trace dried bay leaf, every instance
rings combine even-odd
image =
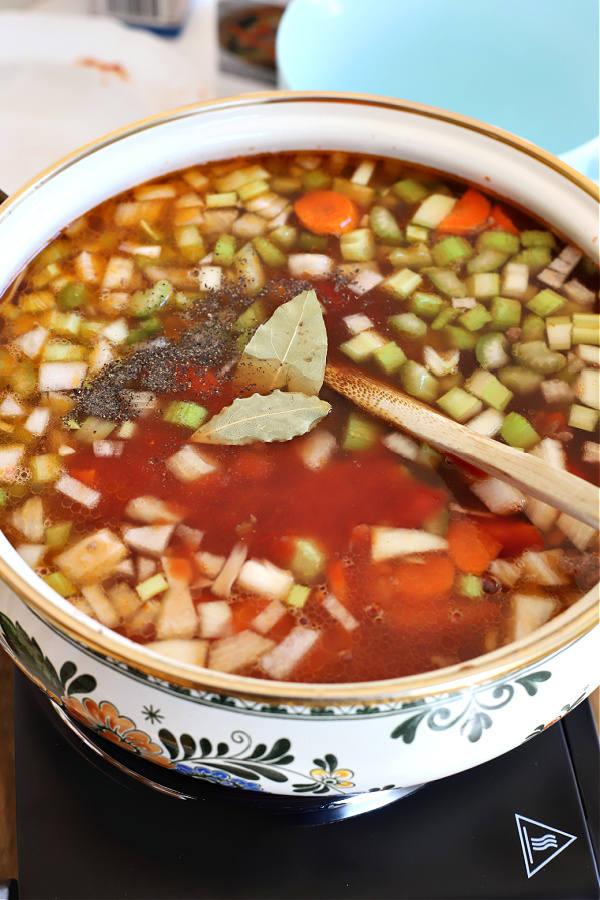
[[[250,397],[238,398],[216,415],[193,434],[190,440],[195,442],[217,444],[245,444],[257,441],[265,442],[286,441],[307,432],[331,410],[330,404],[315,397],[296,392],[284,392],[277,390],[268,395],[254,394]]]
[[[320,304],[314,290],[304,291],[288,302],[278,307],[268,321],[259,326],[243,353],[238,368],[243,378],[245,364],[250,362],[248,357],[262,361],[263,371],[267,373],[259,389],[268,391],[283,388],[291,392],[301,392],[308,395],[317,395],[323,384],[327,347],[327,335]]]

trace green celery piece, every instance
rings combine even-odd
[[[522,343],[544,340],[545,336],[545,324],[542,318],[533,314],[525,317],[522,325],[522,329],[520,339]]]
[[[295,226],[283,225],[270,232],[270,239],[276,243],[280,247],[284,250],[289,251],[294,247],[298,238],[298,230]]]
[[[56,548],[62,547],[66,544],[72,529],[73,524],[72,520],[47,527],[45,530],[45,543],[49,546]]]
[[[428,194],[429,190],[417,181],[411,178],[407,178],[397,182],[393,185],[392,189],[400,199],[404,200],[408,204],[414,204],[425,198]]]
[[[455,261],[469,258],[473,253],[473,249],[467,240],[459,236],[452,235],[444,238],[434,245],[432,252],[435,265],[441,267],[446,266]]]
[[[518,300],[510,298],[505,298],[498,296],[493,299],[490,310],[492,317],[492,327],[496,330],[505,331],[520,324],[522,311],[522,305]]]
[[[500,288],[500,278],[499,274],[491,272],[482,272],[468,276],[466,283],[467,294],[478,299],[489,299],[499,294]]]
[[[564,297],[550,289],[545,289],[540,291],[530,300],[526,304],[527,308],[536,315],[542,318],[555,315],[560,310],[564,307],[566,302]]]
[[[299,609],[303,608],[310,594],[310,587],[298,584],[294,584],[286,598],[284,600],[285,604],[291,607]]]
[[[372,230],[376,237],[388,244],[400,243],[403,239],[402,232],[394,216],[390,210],[383,206],[379,205],[374,205],[370,212],[370,225]]]
[[[151,288],[145,292],[138,291],[134,293],[130,301],[129,310],[130,314],[142,318],[149,317],[169,302],[175,293],[174,289],[169,282],[163,280],[158,282]]]
[[[577,404],[573,404],[570,409],[568,424],[569,427],[592,432],[597,428],[599,417],[599,411],[595,409]]]
[[[535,230],[526,230],[521,232],[521,243],[524,248],[535,247],[547,247],[553,249],[556,247],[556,240],[553,234],[549,231]]]
[[[393,341],[392,341],[377,349],[374,353],[373,357],[378,366],[387,374],[390,375],[397,371],[406,361],[407,357],[401,348]]]
[[[451,346],[455,348],[469,350],[473,350],[477,347],[478,336],[476,332],[471,332],[464,328],[450,324],[445,326],[444,331],[448,338]]]
[[[432,318],[436,317],[444,305],[443,299],[436,294],[420,292],[417,291],[412,294],[410,298],[409,304],[411,312],[420,317],[428,318]]]
[[[37,375],[32,363],[28,360],[23,360],[13,365],[12,370],[6,378],[13,391],[20,397],[25,397],[32,393],[37,387]]]
[[[421,337],[427,332],[427,324],[421,319],[413,313],[403,313],[388,317],[388,321],[405,336],[412,338]]]
[[[317,578],[324,572],[326,564],[326,556],[318,545],[312,540],[304,538],[296,538],[294,554],[290,564],[290,568],[292,572],[296,577],[306,581],[312,581]]]
[[[327,235],[318,235],[307,230],[301,230],[299,237],[299,246],[301,250],[309,252],[314,251],[318,251],[322,252],[327,250],[329,242],[329,239]]]
[[[461,281],[453,270],[449,269],[433,267],[423,270],[430,280],[436,289],[452,298],[461,298],[467,296],[467,292],[465,284]]]
[[[252,242],[264,263],[269,266],[275,268],[283,266],[287,263],[287,257],[282,253],[280,249],[267,238],[262,235],[254,237]]]
[[[394,248],[389,254],[388,258],[391,264],[396,268],[420,269],[426,266],[431,266],[432,260],[429,248],[424,243],[420,243],[402,247]]]
[[[462,326],[473,332],[479,331],[492,320],[492,316],[484,306],[478,303],[476,306],[459,316],[458,320]]]
[[[512,393],[491,373],[485,370],[476,370],[465,383],[465,387],[472,393],[487,404],[500,412],[504,410],[512,398]]]
[[[515,412],[511,412],[506,417],[501,427],[499,432],[502,437],[510,446],[527,451],[536,445],[541,439],[529,421],[523,416]]]
[[[362,451],[370,449],[376,444],[379,439],[381,431],[378,425],[352,412],[348,418],[342,445],[342,449],[350,451]]]
[[[479,399],[468,393],[459,387],[453,387],[436,401],[438,406],[451,417],[457,421],[463,423],[467,421],[477,412],[481,409],[481,403]]]
[[[544,380],[544,376],[532,369],[522,366],[507,366],[498,370],[498,378],[504,386],[514,393],[521,394],[529,394],[538,389]]]
[[[441,310],[431,324],[431,329],[437,331],[442,330],[450,323],[456,319],[459,313],[459,310],[453,307],[447,306]]]
[[[482,584],[482,580],[480,576],[469,573],[462,575],[459,581],[459,590],[462,595],[474,600],[481,599],[484,595]]]
[[[421,276],[413,272],[409,268],[405,268],[388,278],[382,283],[382,287],[396,296],[401,299],[405,299],[418,287],[422,280]]]
[[[83,283],[77,282],[68,282],[61,290],[58,296],[57,301],[58,305],[62,310],[66,311],[74,309],[89,301],[90,297],[87,288]]]
[[[301,180],[302,187],[305,191],[326,190],[331,188],[332,182],[332,177],[327,173],[319,169],[314,170],[303,173]]]
[[[491,369],[506,365],[510,360],[508,353],[509,349],[509,345],[504,335],[500,332],[488,332],[480,337],[477,342],[476,349],[476,354],[479,364],[485,369]]]
[[[341,235],[339,241],[341,253],[345,261],[370,261],[375,257],[376,249],[373,233],[370,228],[359,228]]]
[[[517,344],[513,346],[513,352],[523,364],[544,375],[548,375],[556,373],[562,370],[566,364],[566,358],[562,353],[550,350],[544,341],[527,341],[529,342]]]
[[[41,576],[43,580],[60,595],[65,598],[70,597],[77,593],[77,589],[67,577],[62,572],[55,572],[50,574]]]
[[[204,422],[208,415],[208,411],[201,405],[185,401],[172,401],[168,406],[163,416],[164,420],[172,424],[181,425],[196,430]]]
[[[143,602],[166,590],[169,586],[167,581],[162,573],[158,573],[138,584],[135,589],[138,595]]]
[[[257,299],[240,314],[233,326],[235,331],[243,332],[253,330],[267,318],[268,314],[268,310],[263,300]]]
[[[218,238],[213,250],[213,261],[217,264],[224,266],[229,266],[233,265],[236,249],[236,242],[234,236],[223,233]]]
[[[496,271],[504,265],[509,258],[508,254],[494,248],[483,248],[476,256],[468,260],[466,267],[469,274],[478,274]]]
[[[505,254],[512,255],[519,252],[520,246],[520,240],[518,236],[511,233],[499,230],[492,230],[480,233],[476,242],[476,247],[479,252],[485,249],[492,249],[500,251]]]
[[[400,370],[400,377],[402,385],[407,392],[411,395],[426,402],[434,402],[440,394],[439,381],[431,374],[427,368],[414,360],[408,359]]]
[[[532,273],[536,274],[549,265],[552,258],[550,248],[540,246],[526,248],[513,257],[513,262],[520,263],[527,265]]]

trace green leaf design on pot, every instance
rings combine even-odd
[[[549,728],[585,700],[589,692],[589,686],[587,686],[584,692],[574,701],[565,705],[558,716],[550,722],[544,725],[537,726],[524,740],[527,741]]]
[[[77,693],[89,693],[95,690],[97,685],[96,679],[87,673],[75,677],[78,668],[72,661],[63,662],[59,674],[49,658],[45,656],[35,638],[29,636],[18,622],[14,623],[4,614],[0,612],[0,624],[6,643],[18,662],[22,664],[34,682],[59,703],[64,696],[69,697]]]
[[[515,692],[515,684],[521,686],[531,698],[537,694],[538,686],[551,678],[551,672],[543,670],[522,675],[515,679],[514,683],[502,682],[491,689],[487,687],[468,694],[464,706],[457,713],[454,708],[441,705],[427,705],[419,712],[409,717],[394,728],[390,735],[392,739],[400,739],[408,745],[414,741],[420,725],[424,720],[432,731],[444,731],[452,728],[460,723],[460,734],[472,743],[479,741],[484,731],[492,727],[493,721],[489,713],[505,706],[513,699]],[[424,700],[406,707],[405,710],[411,710],[424,705]]]

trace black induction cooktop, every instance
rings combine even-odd
[[[333,821],[320,811],[282,815],[236,801],[233,789],[222,788],[184,800],[162,794],[119,773],[112,765],[96,765],[55,727],[46,699],[17,671],[15,686],[17,810],[19,871],[18,895],[21,900],[48,898],[240,898],[412,898],[461,898],[593,900],[600,898],[599,853],[600,757],[598,739],[588,702],[535,739],[484,766],[426,785],[411,795],[379,809]]]

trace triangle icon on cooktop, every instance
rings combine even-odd
[[[515,813],[516,822],[528,878],[530,878],[568,847],[573,842],[577,837],[569,833]]]

